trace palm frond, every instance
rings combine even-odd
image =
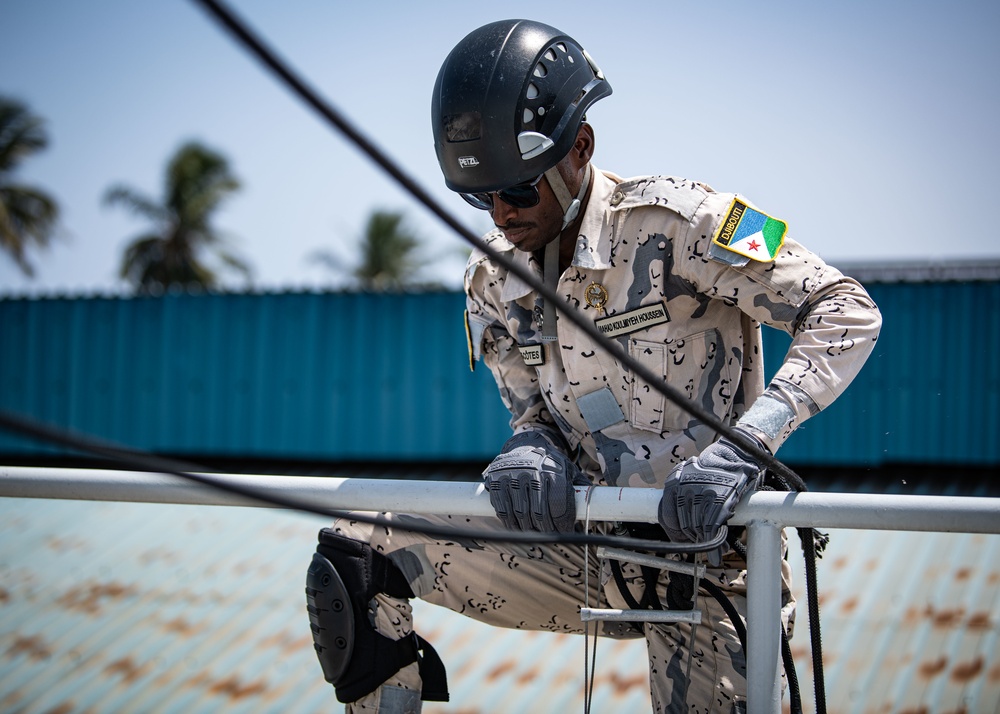
[[[119,271],[119,276],[134,283],[142,282],[139,278],[146,272],[148,265],[162,262],[164,250],[162,238],[156,234],[146,234],[132,240],[125,249]]]
[[[225,266],[242,274],[248,282],[252,281],[253,273],[253,269],[251,264],[239,257],[225,250],[217,250],[217,256]]]
[[[226,159],[221,155],[196,142],[191,142],[181,147],[168,167],[166,189],[166,204],[177,216],[181,222],[195,226],[202,226],[210,214],[215,211],[224,199],[240,188],[240,183],[233,175]]]
[[[361,262],[354,272],[354,276],[364,288],[376,290],[397,289],[413,282],[414,275],[424,263],[416,254],[420,241],[416,234],[405,225],[403,213],[379,210],[372,213],[366,226],[361,245]]]
[[[26,256],[29,247],[47,248],[56,230],[59,214],[58,206],[54,199],[39,189],[14,183],[9,177],[24,158],[44,148],[48,142],[43,119],[32,114],[24,104],[9,98],[0,97],[0,249],[11,257],[24,274],[33,277],[34,271]]]
[[[44,120],[32,114],[24,104],[8,98],[0,97],[0,173],[12,172],[24,158],[46,147],[48,143],[48,138],[44,128]]]
[[[27,249],[32,246],[44,249],[49,246],[57,226],[59,214],[58,205],[46,194],[40,190],[24,186],[7,185],[0,187],[0,247],[11,256],[22,271],[30,277],[34,275],[34,270],[26,256]]]
[[[126,186],[113,186],[106,192],[104,202],[110,205],[121,205],[158,223],[156,231],[133,240],[126,249],[120,269],[120,276],[130,282],[138,291],[152,293],[177,287],[188,289],[193,287],[212,288],[219,282],[216,272],[205,263],[206,254],[213,254],[225,269],[239,273],[249,280],[252,273],[250,263],[226,249],[224,236],[211,225],[211,218],[223,199],[239,188],[239,182],[232,174],[225,157],[195,142],[189,142],[179,148],[168,163],[164,179],[164,199],[157,202]]]
[[[34,275],[33,267],[26,259],[24,253],[24,243],[21,236],[16,230],[6,206],[1,200],[0,202],[0,247],[11,257],[22,272],[30,277]]]
[[[107,206],[123,206],[131,212],[140,216],[156,221],[169,221],[169,212],[163,206],[154,200],[123,184],[116,184],[109,188],[103,196],[102,203]]]

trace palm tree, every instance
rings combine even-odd
[[[360,259],[355,267],[350,270],[352,276],[362,290],[373,291],[395,290],[425,284],[416,279],[416,275],[426,262],[417,256],[416,252],[420,245],[420,239],[405,223],[404,215],[398,211],[375,210],[370,216],[359,242]],[[344,272],[344,262],[329,251],[316,251],[310,257],[337,272]]]
[[[191,142],[180,147],[168,165],[165,179],[165,195],[162,202],[157,202],[124,185],[113,186],[104,194],[105,205],[123,205],[132,211],[153,221],[157,225],[154,229],[137,237],[126,247],[120,269],[120,276],[129,282],[141,293],[157,292],[170,286],[212,288],[218,284],[218,275],[204,261],[206,253],[214,254],[224,266],[240,273],[249,280],[251,273],[250,265],[227,250],[222,236],[211,224],[212,215],[224,200],[241,186],[233,174],[225,157],[196,142]]]
[[[58,207],[54,200],[40,190],[14,182],[11,176],[23,159],[45,148],[49,142],[42,119],[31,114],[26,106],[12,99],[0,97],[0,248],[11,256],[25,275],[33,276],[34,271],[26,256],[26,249],[33,243],[40,248],[47,248],[54,233],[58,218]]]
[[[403,215],[397,212],[381,211],[374,211],[368,221],[361,244],[361,262],[353,273],[364,289],[377,290],[398,289],[409,283],[414,282],[414,275],[421,267],[421,261],[416,257],[415,252],[419,245],[419,239],[403,222]]]

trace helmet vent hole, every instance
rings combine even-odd
[[[567,48],[565,44],[560,42],[561,43],[557,43],[556,47],[563,53],[567,53]]]
[[[534,118],[534,113],[530,108],[525,108],[523,112],[522,118],[523,124],[530,124]]]
[[[540,63],[536,65],[536,66],[533,72],[534,76],[541,78],[543,78],[548,74],[546,67]]]
[[[526,98],[530,100],[539,97],[539,92],[538,87],[533,83],[529,83],[526,92]]]
[[[544,57],[550,61],[554,61],[558,58],[554,51],[550,48],[544,53]]]

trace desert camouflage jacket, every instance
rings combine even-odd
[[[725,235],[736,209],[753,205],[735,194],[717,193],[701,183],[656,175],[626,180],[595,170],[593,188],[587,204],[572,264],[559,278],[557,292],[570,309],[582,311],[603,333],[672,386],[728,423],[735,423],[765,390],[760,323],[786,331],[794,338],[783,363],[768,386],[768,394],[791,407],[794,417],[775,434],[754,433],[774,452],[798,424],[832,403],[854,378],[872,350],[881,324],[878,310],[863,287],[787,237],[773,259],[753,260],[713,241]],[[465,278],[471,358],[483,360],[492,371],[516,432],[537,428],[564,440],[568,451],[597,485],[660,486],[675,464],[698,453],[716,438],[714,432],[639,379],[567,319],[557,319],[557,341],[542,342],[542,299],[527,284],[477,250],[470,258]],[[541,279],[541,266],[532,255],[517,250],[495,229],[484,240]]]

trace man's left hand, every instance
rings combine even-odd
[[[678,465],[667,478],[660,503],[658,520],[671,541],[710,542],[731,517],[742,495],[759,487],[765,467],[745,449],[725,437],[707,447],[699,456],[687,460]],[[719,549],[709,554],[710,563],[716,566],[720,564],[723,550]],[[764,448],[755,437],[740,428],[740,434]]]

